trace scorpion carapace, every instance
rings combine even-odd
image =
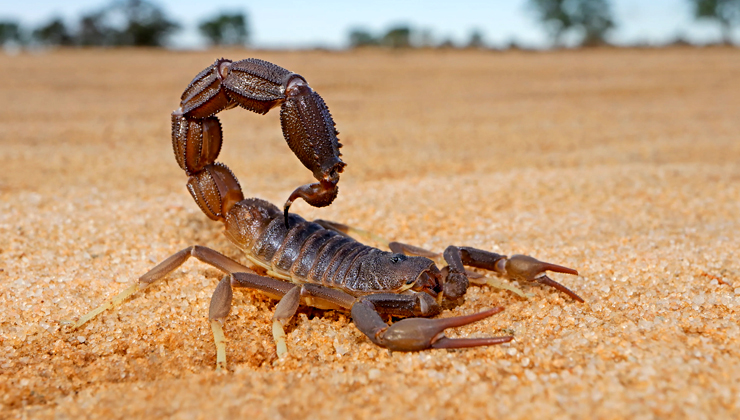
[[[363,245],[347,235],[351,228],[334,222],[322,221],[309,222],[287,210],[293,199],[300,197],[315,206],[329,205],[337,194],[336,183],[343,168],[333,120],[321,97],[310,89],[303,78],[270,63],[254,59],[233,62],[221,59],[195,77],[183,95],[180,109],[172,114],[172,141],[178,164],[189,175],[188,190],[207,217],[224,222],[226,236],[243,251],[246,257],[263,275],[209,248],[195,245],[179,251],[140,277],[138,282],[78,320],[74,327],[79,327],[103,311],[119,304],[129,296],[167,275],[192,256],[227,273],[215,288],[208,313],[217,347],[217,369],[225,367],[225,340],[222,325],[231,308],[232,287],[245,287],[255,289],[279,301],[273,316],[273,333],[279,357],[287,353],[284,324],[294,316],[300,304],[326,309],[349,311],[356,327],[377,345],[396,351],[413,351],[434,348],[456,348],[491,345],[512,341],[512,336],[452,339],[444,337],[443,330],[474,322],[500,312],[503,308],[497,307],[476,314],[442,319],[426,319],[441,312],[443,307],[460,303],[468,288],[470,274],[464,266],[482,268],[509,279],[548,284],[583,303],[579,296],[547,276],[546,271],[578,275],[575,270],[520,255],[510,257],[469,247],[449,246],[442,255],[446,265],[440,270],[431,258],[439,255],[416,247],[395,242],[389,243],[390,252]],[[289,145],[306,167],[312,170],[319,183],[299,187],[291,195],[283,210],[261,199],[244,197],[237,179],[225,165],[215,162],[222,144],[220,123],[212,114],[238,105],[259,113],[264,113],[282,103],[281,117],[284,133]],[[390,325],[382,318],[390,316],[406,318]]]

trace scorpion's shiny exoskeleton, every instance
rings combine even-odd
[[[210,218],[224,222],[226,236],[242,250],[251,263],[265,270],[265,276],[209,248],[194,245],[176,253],[142,276],[139,281],[100,307],[80,318],[74,325],[79,327],[101,312],[120,303],[130,295],[164,277],[192,256],[227,273],[216,287],[210,305],[209,315],[217,347],[217,367],[225,367],[225,342],[222,325],[231,307],[233,286],[252,288],[278,300],[273,319],[273,332],[279,357],[287,352],[283,326],[295,313],[300,304],[321,308],[349,311],[356,327],[377,345],[396,351],[412,351],[433,348],[457,348],[490,345],[511,341],[512,337],[452,339],[444,337],[444,329],[471,323],[499,312],[503,308],[495,308],[472,315],[442,319],[426,319],[439,313],[445,301],[455,304],[464,296],[469,284],[465,265],[490,270],[506,278],[548,284],[582,302],[578,295],[546,276],[546,270],[577,275],[575,270],[520,255],[510,257],[468,247],[450,246],[442,253],[447,266],[440,270],[428,256],[434,255],[422,249],[398,243],[391,243],[389,252],[363,245],[346,235],[349,228],[340,224],[323,221],[309,222],[287,211],[294,199],[301,198],[316,207],[329,205],[337,195],[337,184],[343,168],[335,124],[322,98],[311,89],[303,77],[270,63],[255,58],[236,62],[220,59],[195,77],[183,94],[180,108],[172,113],[172,143],[178,163],[189,176],[188,189],[203,212]],[[266,201],[254,198],[245,199],[237,179],[225,165],[215,162],[222,144],[221,127],[215,113],[238,106],[263,114],[277,105],[281,106],[282,129],[289,146],[319,182],[298,187],[289,197],[282,210]],[[381,315],[406,318],[389,326]]]

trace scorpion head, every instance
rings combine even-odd
[[[442,291],[441,278],[440,272],[431,260],[423,257],[409,256],[397,253],[384,253],[369,256],[362,266],[360,276],[364,278],[372,278],[381,286],[380,291],[390,291],[401,292],[409,290],[428,293],[435,298]]]
[[[419,273],[411,289],[418,292],[424,292],[436,298],[442,290],[442,276],[440,270],[432,262],[428,267]]]

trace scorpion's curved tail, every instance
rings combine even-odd
[[[199,207],[210,219],[223,221],[232,206],[244,198],[239,182],[226,165],[216,162],[222,143],[222,128],[215,113],[238,106],[262,114],[281,104],[281,123],[284,136],[290,148],[319,182],[298,187],[285,203],[286,224],[288,208],[295,199],[302,198],[312,206],[321,207],[331,204],[337,195],[339,176],[345,165],[340,158],[340,145],[332,116],[322,98],[310,88],[304,78],[285,69],[263,60],[250,59],[234,62],[224,59],[219,59],[195,77],[182,95],[180,108],[172,113],[172,142],[176,158],[181,168],[189,175],[188,188]]]

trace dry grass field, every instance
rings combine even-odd
[[[549,52],[422,51],[294,52],[241,51],[173,52],[146,50],[79,50],[0,56],[0,340],[0,418],[394,418],[740,418],[740,49],[601,50]],[[207,317],[209,299],[222,273],[194,260],[165,280],[74,332],[58,321],[80,316],[130,284],[160,260],[189,245],[203,244],[238,259],[239,252],[192,202],[170,147],[170,115],[190,79],[221,55],[231,58],[260,57],[303,75],[325,99],[338,125],[346,167],[334,205],[318,210],[298,201],[292,210],[307,217],[341,221],[386,237],[441,251],[448,244],[468,245],[508,254],[523,253],[580,270],[580,276],[553,276],[587,300],[582,305],[551,289],[520,283],[529,300],[488,286],[470,288],[464,304],[440,316],[466,314],[502,304],[503,313],[449,334],[463,336],[516,335],[511,344],[466,350],[392,353],[374,346],[343,313],[303,309],[287,327],[290,357],[278,361],[270,329],[274,302],[254,292],[238,290],[226,326],[229,373],[214,373],[215,351]],[[219,160],[231,166],[247,194],[281,204],[295,187],[313,180],[282,140],[278,111],[261,116],[240,109],[220,114],[226,140]]]

